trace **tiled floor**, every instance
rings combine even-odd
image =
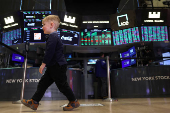
[[[24,105],[18,104],[12,104],[12,102],[10,101],[0,101],[0,113],[42,113],[170,113],[170,98],[126,98],[128,99],[122,98],[124,99],[119,99],[118,101],[108,102],[103,101],[99,99],[95,100],[95,99],[88,100],[88,99],[79,100],[79,101],[82,106],[73,110],[74,111],[63,111],[62,107],[61,106],[68,103],[68,101],[67,100],[45,101],[40,101],[41,105],[39,106],[37,111],[34,111],[29,108],[25,107]],[[105,106],[85,106],[85,104],[88,105],[93,105],[98,103],[99,103]]]

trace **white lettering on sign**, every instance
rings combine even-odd
[[[128,15],[126,14],[118,16],[117,15],[117,19],[118,25],[119,27],[129,25],[128,19]],[[123,17],[126,17],[126,21],[122,22],[121,23],[119,19]]]
[[[170,79],[170,76],[152,76],[150,77],[139,77],[131,78],[132,81],[144,81],[157,80],[166,80]]]
[[[35,26],[35,23],[28,23],[27,26]]]
[[[78,26],[70,24],[70,27],[73,27],[78,28]]]
[[[2,27],[5,29],[10,27],[17,26],[19,24],[17,23],[9,25]]]
[[[72,40],[73,37],[67,36],[69,37],[64,37],[64,35],[60,38],[63,40],[73,41]]]
[[[160,14],[162,13],[159,12],[149,12],[148,17],[149,18],[160,18]]]
[[[127,21],[125,22],[121,22],[121,26],[124,26],[129,25],[129,22]]]
[[[9,16],[11,17],[4,18],[6,24],[9,24],[14,22],[14,20],[13,16]]]
[[[62,25],[73,27],[78,28],[78,26],[74,25],[61,22],[59,23]]]
[[[155,22],[152,20],[144,20],[144,22]]]
[[[22,79],[8,79],[7,78],[6,83],[11,83],[9,84],[14,83],[22,83]],[[41,80],[39,79],[25,79],[25,82],[28,83],[37,83]]]
[[[84,21],[81,23],[109,23],[109,21]]]
[[[164,20],[144,20],[144,22],[164,22]]]
[[[64,21],[70,23],[75,23],[76,17],[73,17],[65,15],[64,17]]]
[[[34,18],[34,16],[26,16],[26,18]]]
[[[164,22],[164,20],[156,20],[153,22]]]

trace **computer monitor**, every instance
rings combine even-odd
[[[129,58],[130,56],[130,55],[129,51],[125,51],[127,52],[120,53],[120,58]]]
[[[136,64],[136,59],[129,59],[131,60],[130,64],[131,66]],[[136,56],[131,57],[134,58],[136,58]]]
[[[90,46],[101,45],[99,46],[104,45],[111,45],[111,29],[83,29],[81,32],[81,45],[84,46]]]
[[[64,29],[59,28],[57,32],[58,32],[58,35],[61,39],[63,44],[66,45],[79,45],[80,32],[76,31],[75,31]]]
[[[131,47],[128,51],[129,51],[129,55],[131,56],[136,55],[136,53],[135,46]]]
[[[98,59],[88,59],[87,65],[88,64],[96,64],[96,63]]]
[[[130,59],[128,59],[121,61],[122,67],[123,68],[128,67],[132,64],[129,63],[131,63]]]
[[[12,61],[20,62],[24,62],[24,57],[18,54],[13,53],[12,56]]]
[[[42,29],[42,21],[46,16],[51,15],[51,11],[23,11],[24,25],[24,35],[23,42],[30,41],[28,42],[41,43],[46,41],[45,35]]]
[[[3,43],[9,46],[17,44],[22,43],[22,37],[21,32],[21,28],[17,28],[19,29],[10,30],[6,32],[3,32],[2,35],[2,43]]]

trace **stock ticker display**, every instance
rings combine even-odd
[[[167,26],[142,26],[141,29],[142,37],[142,41],[168,41],[168,33]]]
[[[23,11],[24,25],[24,37],[23,42],[29,41],[30,42],[45,42],[45,36],[42,29],[42,20],[47,16],[51,14],[51,11]]]
[[[3,32],[2,35],[2,43],[3,43],[9,46],[20,43],[22,43],[21,30],[21,28],[13,30],[7,32]]]
[[[113,44],[116,45],[128,44],[129,43],[140,42],[139,30],[138,27],[134,27],[132,28],[125,29],[121,30],[115,31],[112,32],[113,40]]]
[[[88,45],[111,45],[111,30],[109,29],[86,29],[82,31],[81,32],[81,43],[82,47],[84,44],[85,46]]]

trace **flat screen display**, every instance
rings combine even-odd
[[[47,16],[51,14],[51,11],[23,11],[24,25],[25,28],[42,27],[42,19],[43,19]]]
[[[121,54],[121,58],[129,58],[130,56],[130,55],[129,51],[127,51],[122,53]]]
[[[122,65],[122,68],[129,67],[131,62],[130,59],[126,59],[126,60],[121,61]]]
[[[58,31],[58,35],[61,39],[63,44],[68,45],[78,45],[79,44],[80,32],[70,30],[62,29],[58,29],[57,33]]]
[[[44,30],[43,32],[42,28],[24,28],[24,35],[25,33],[23,42],[29,41],[30,42],[39,43],[47,41],[46,40],[46,35],[48,34],[44,34]]]
[[[130,28],[121,30],[115,31],[112,32],[113,40],[113,44],[116,45],[128,44],[129,43],[140,42],[139,30],[138,27],[133,27],[135,28]]]
[[[87,63],[88,64],[96,64],[96,63],[98,59],[89,59]]]
[[[12,61],[20,62],[24,62],[24,57],[18,54],[12,54]]]
[[[167,26],[142,26],[141,29],[142,37],[142,41],[168,41],[168,33]]]
[[[131,60],[130,65],[135,65],[136,63],[136,59],[129,59]],[[131,57],[134,58],[136,58],[136,56]]]
[[[162,53],[162,57],[170,57],[170,52],[165,52],[167,53]],[[170,59],[170,58],[163,58],[163,60],[167,60]]]
[[[46,16],[51,15],[51,11],[23,11],[24,25],[24,35],[23,42],[25,43],[27,41],[37,43],[45,42],[46,38],[45,39],[45,35],[42,29],[42,21]]]
[[[83,46],[87,46],[91,45],[89,46],[98,45],[111,45],[111,29],[83,29],[85,30],[81,31],[81,45]]]
[[[2,42],[7,45],[9,46],[14,45],[20,43],[22,43],[21,29],[20,27],[19,29],[11,30],[7,32],[3,32],[2,35]]]
[[[131,56],[136,55],[136,53],[135,46],[131,47],[128,51],[129,51],[129,55]]]

